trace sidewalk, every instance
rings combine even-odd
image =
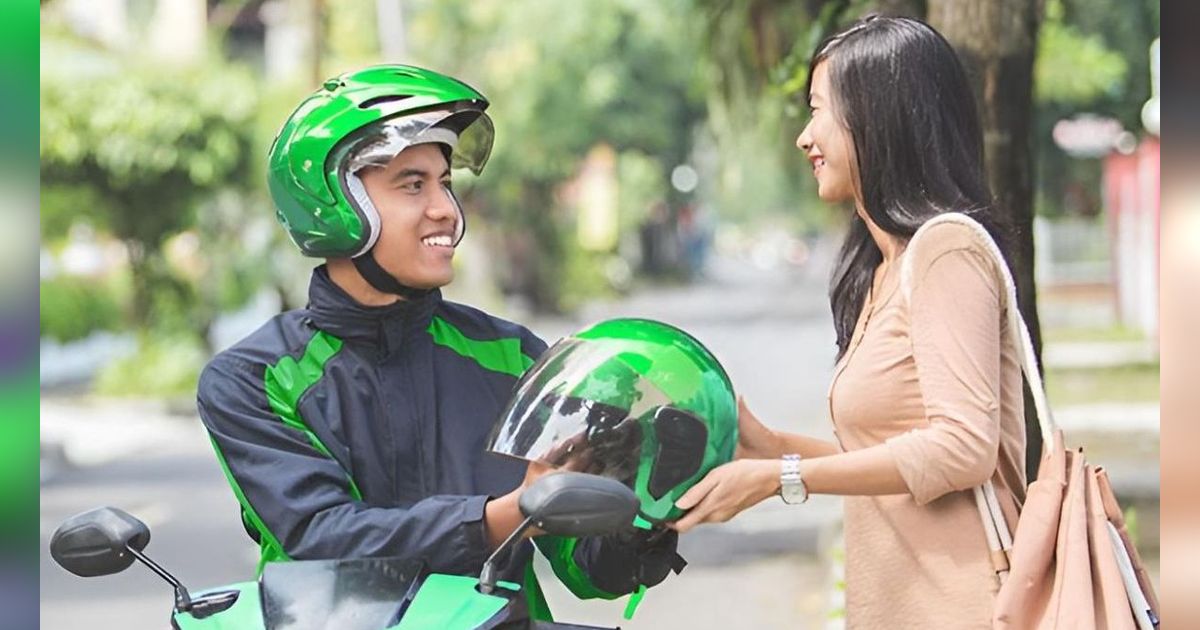
[[[41,482],[46,484],[63,467],[85,468],[99,465],[147,451],[164,452],[191,442],[201,443],[207,441],[197,417],[172,413],[164,401],[111,399],[78,396],[68,397],[43,397],[40,406]]]

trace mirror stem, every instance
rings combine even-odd
[[[490,594],[495,590],[496,578],[496,564],[501,556],[509,551],[516,542],[520,540],[521,536],[531,525],[533,521],[533,516],[529,516],[500,544],[483,565],[479,580],[479,591],[484,594]]]
[[[175,588],[175,609],[180,612],[185,612],[191,609],[192,605],[188,591],[177,579],[156,563],[139,551],[130,546],[125,547],[134,557],[147,566]]]

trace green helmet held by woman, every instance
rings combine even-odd
[[[737,404],[729,377],[712,353],[693,337],[668,324],[642,319],[616,319],[602,322],[555,344],[524,374],[492,435],[489,447],[493,452],[617,479],[632,488],[641,500],[640,517],[655,523],[674,520],[683,514],[673,503],[710,470],[732,459],[737,439]]]
[[[299,105],[283,125],[269,151],[268,184],[280,221],[303,254],[320,258],[358,257],[370,251],[380,233],[380,217],[355,173],[368,166],[382,166],[410,145],[437,142],[445,147],[451,167],[465,167],[479,175],[490,155],[494,134],[491,122],[484,112],[489,103],[482,94],[457,79],[424,69],[401,65],[378,65],[332,78]],[[456,245],[465,225],[460,207]]]

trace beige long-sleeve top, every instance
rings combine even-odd
[[[915,247],[899,256],[911,256],[911,293],[907,300],[900,288],[899,259],[880,274],[877,295],[868,296],[847,351],[837,365],[830,389],[830,411],[840,447],[846,451],[887,444],[910,491],[909,494],[845,498],[846,594],[847,625],[851,628],[989,628],[996,584],[985,536],[971,489],[991,477],[1010,524],[1015,524],[1018,506],[1024,499],[1024,438],[1022,384],[1018,359],[1002,312],[1006,298],[999,269],[966,226],[948,223],[932,226]]]

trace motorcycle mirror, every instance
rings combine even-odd
[[[634,492],[619,481],[590,474],[574,472],[562,472],[545,475],[535,482],[520,495],[518,502],[520,511],[532,521],[533,525],[551,535],[574,537],[612,533],[631,526],[640,504]]]
[[[130,550],[141,552],[150,541],[150,531],[144,523],[124,511],[110,507],[101,507],[79,514],[64,521],[53,534],[50,543],[51,556],[63,568],[81,577],[91,577],[114,574],[126,569],[135,561],[135,555]]]
[[[632,526],[640,501],[630,488],[615,480],[590,474],[574,472],[560,472],[544,475],[522,492],[518,500],[518,507],[526,519],[492,554],[485,563],[479,579],[479,591],[486,594],[493,593],[496,582],[496,562],[513,546],[528,527],[535,526],[551,535],[575,537],[613,533]]]

